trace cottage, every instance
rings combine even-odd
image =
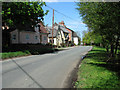
[[[69,37],[68,36],[69,32],[67,31],[65,27],[59,24],[55,23],[54,25],[53,36],[53,44],[59,46],[61,46],[62,43],[66,43],[67,40],[68,42]],[[49,39],[49,41],[47,42],[51,43],[52,41],[52,27],[46,27],[50,34],[48,35]]]
[[[69,33],[68,35],[69,39],[68,41],[70,41],[68,42],[72,41],[72,30],[66,27],[65,23],[63,22],[65,21],[62,21],[58,23],[63,26],[64,26]]]
[[[57,29],[59,28],[55,26],[53,32],[53,43],[54,45],[61,46],[62,42],[62,37],[60,29]],[[48,41],[50,43],[52,43],[52,27],[46,27],[49,32],[48,38],[49,36]]]
[[[77,36],[76,32],[72,31],[73,40],[75,45],[78,45],[79,41],[79,37]]]
[[[18,43],[22,44],[26,44],[30,43],[31,44],[35,44],[39,43],[46,44],[48,43],[48,35],[47,31],[44,27],[42,23],[38,23],[38,25],[34,28],[35,29],[31,28],[28,29],[28,28],[25,30],[18,31],[20,30],[16,29],[10,32],[11,38],[11,43],[14,44],[20,44]]]

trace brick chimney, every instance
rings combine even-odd
[[[65,25],[64,21],[60,21],[62,22],[59,22],[59,24],[65,26]]]

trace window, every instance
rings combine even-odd
[[[36,41],[38,38],[38,36],[35,36]]]
[[[44,36],[44,40],[47,40],[47,38],[48,37]]]
[[[26,39],[29,39],[29,35],[26,35]]]
[[[15,36],[14,34],[12,39],[15,40],[16,40],[16,34]]]

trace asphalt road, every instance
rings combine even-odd
[[[68,87],[68,84],[69,78],[71,75],[72,70],[74,69],[81,59],[83,55],[85,55],[88,50],[90,50],[91,46],[80,46],[78,47],[70,48],[66,50],[60,51],[55,53],[51,53],[42,55],[35,55],[24,57],[8,60],[2,62],[2,87],[5,88],[63,88]]]

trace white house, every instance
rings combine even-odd
[[[61,46],[62,43],[66,43],[66,40],[70,39],[68,37],[68,35],[69,33],[65,27],[56,23],[54,24],[53,37],[53,44],[59,46]],[[49,36],[48,42],[51,43],[52,41],[52,27],[46,27],[49,32],[48,38]]]
[[[74,44],[78,45],[79,41],[79,37],[77,36],[76,32],[73,31],[72,33],[73,35],[72,36],[74,43]]]
[[[34,29],[29,29],[31,28],[24,30],[21,31],[17,30],[17,29],[10,32],[11,38],[11,43],[14,44],[20,44],[18,43],[23,44],[27,44],[27,43],[31,44],[35,44],[39,43],[46,44],[48,43],[48,33],[46,29],[44,27],[42,23],[38,23],[39,27],[35,27]]]
[[[18,31],[17,29],[15,30],[11,32],[10,31],[11,37],[11,43],[14,44],[22,43],[25,44],[29,43],[33,44],[40,43],[40,37],[39,33],[38,33],[34,31]]]

